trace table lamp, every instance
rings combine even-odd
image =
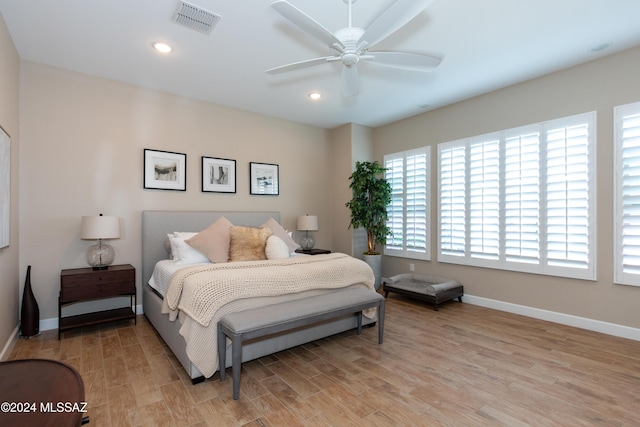
[[[120,236],[120,227],[119,218],[114,216],[104,216],[101,214],[98,216],[83,216],[81,222],[81,239],[86,240],[92,240],[97,239],[97,243],[91,246],[87,249],[86,258],[87,263],[95,270],[102,270],[107,269],[109,265],[113,263],[115,255],[114,248],[103,241],[109,239],[118,239]]]
[[[299,243],[301,247],[304,251],[309,251],[314,248],[315,243],[314,239],[309,235],[309,231],[318,231],[318,217],[313,215],[308,215],[300,216],[297,219],[297,230],[301,231],[305,231],[305,235],[300,239]]]

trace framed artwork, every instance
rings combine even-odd
[[[10,178],[10,171],[11,161],[10,150],[10,137],[0,125],[0,249],[9,246],[10,240],[10,197],[11,193]]]
[[[202,192],[236,193],[236,161],[228,159],[206,157],[202,155]]]
[[[250,194],[255,195],[279,195],[279,166],[276,164],[271,164],[250,162]]]
[[[148,149],[144,149],[144,188],[149,189],[158,189],[184,191],[186,190],[186,154]]]

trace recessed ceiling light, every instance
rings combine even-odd
[[[319,100],[322,98],[322,94],[318,92],[312,92],[308,94],[308,97],[312,100],[317,101],[315,100]]]
[[[158,42],[157,42],[153,44],[153,47],[160,52],[165,53],[170,53],[172,50],[171,46],[168,45],[164,43]]]

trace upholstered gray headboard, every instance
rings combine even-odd
[[[177,231],[188,232],[197,232],[206,228],[222,215],[235,225],[254,226],[260,226],[272,217],[280,223],[280,212],[249,212],[227,211],[142,211],[142,276],[143,284],[147,283],[153,272],[154,266],[159,260],[167,259],[167,251],[165,245],[167,234]]]

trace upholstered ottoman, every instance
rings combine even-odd
[[[462,302],[463,290],[463,286],[454,280],[440,277],[407,273],[405,274],[399,274],[387,279],[383,283],[383,288],[386,298],[389,292],[393,292],[426,301],[433,304],[434,310],[438,310],[440,303],[448,301],[457,298],[459,302]]]

